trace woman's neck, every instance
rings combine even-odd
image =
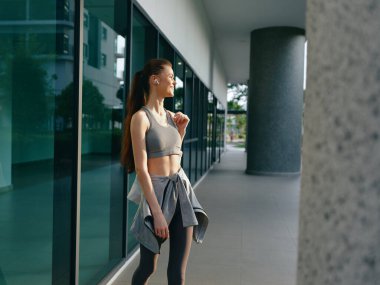
[[[161,115],[161,114],[165,113],[164,108],[164,98],[158,98],[157,95],[153,94],[150,94],[148,102],[147,101],[146,106],[150,109],[154,110],[157,113]]]

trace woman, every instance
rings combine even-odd
[[[122,164],[128,167],[128,172],[136,171],[136,181],[140,186],[142,193],[138,209],[131,227],[131,231],[140,244],[140,263],[132,278],[132,285],[145,285],[156,268],[161,246],[166,239],[170,238],[170,251],[167,272],[168,284],[184,284],[186,269],[192,238],[198,243],[202,242],[208,222],[208,218],[202,207],[197,200],[190,183],[180,164],[182,155],[181,147],[189,120],[188,116],[180,112],[174,113],[164,108],[164,98],[174,96],[175,81],[171,63],[164,59],[152,59],[145,65],[144,69],[135,74],[128,99],[127,108],[128,113],[125,123],[125,129],[122,147]]]

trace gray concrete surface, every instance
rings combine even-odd
[[[300,197],[299,258],[297,284],[302,285],[327,284],[342,285],[380,285],[380,123],[380,1],[335,0],[329,1],[307,0],[307,28],[308,33],[307,70],[304,116],[302,191]]]
[[[222,155],[221,164],[217,163],[195,190],[197,196],[209,215],[210,223],[203,244],[197,244],[193,242],[187,270],[186,285],[295,285],[296,275],[298,223],[298,207],[300,187],[300,177],[281,177],[251,176],[244,173],[246,165],[246,153],[241,149],[228,146],[226,152]],[[149,280],[149,285],[160,285],[167,284],[166,277],[166,268],[168,259],[169,241],[163,245],[157,271]],[[130,284],[131,276],[137,265],[139,256],[134,260],[113,284],[118,285]]]

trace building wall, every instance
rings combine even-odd
[[[201,0],[195,0],[191,1],[185,0],[167,0],[163,6],[162,1],[143,0],[137,0],[137,2],[159,28],[172,44],[178,50],[209,89],[213,90],[215,94],[222,104],[226,107],[227,91],[227,81],[224,68],[218,51],[214,44],[214,40],[212,34],[212,29],[206,15],[203,4]]]

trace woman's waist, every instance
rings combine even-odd
[[[177,155],[169,155],[171,156],[166,156],[154,158],[149,158],[148,161],[148,171],[151,176],[170,176],[176,173],[180,170],[181,166],[181,158]]]

